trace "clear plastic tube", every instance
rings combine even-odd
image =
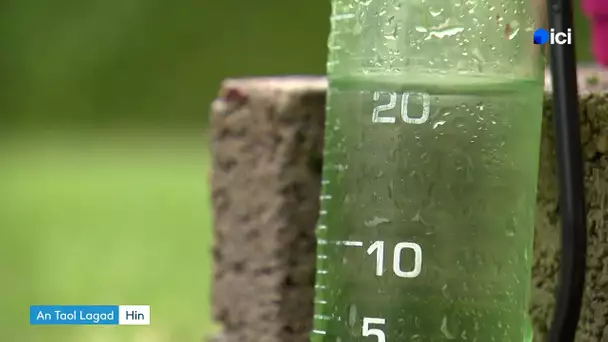
[[[317,230],[318,252],[315,325],[311,341],[430,341],[529,341],[532,337],[528,315],[543,87],[540,56],[532,40],[535,14],[526,1],[446,1],[334,0],[328,69],[330,84],[327,113],[322,208]]]

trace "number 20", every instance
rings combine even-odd
[[[401,118],[405,123],[418,124],[422,124],[428,121],[430,112],[430,95],[426,93],[403,93],[401,96]],[[374,92],[373,97],[374,101],[378,101],[381,95],[385,94],[389,96],[389,103],[377,106],[373,109],[372,118],[372,122],[377,123],[395,123],[395,117],[389,117],[387,116],[381,117],[379,113],[395,109],[397,102],[397,93],[393,92]],[[410,117],[408,111],[409,100],[411,96],[419,96],[422,101],[422,112],[420,117]]]

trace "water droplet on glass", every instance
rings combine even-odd
[[[447,291],[448,286],[449,285],[445,284],[444,285],[442,288],[442,293],[446,299],[450,299],[449,295]]]
[[[512,21],[508,23],[506,27],[507,39],[510,40],[514,39],[517,35],[520,29],[520,25],[518,21],[514,20],[512,20]]]
[[[448,327],[447,317],[445,315],[442,320],[442,323],[440,329],[441,333],[449,340],[453,340],[455,339],[454,335],[453,335],[449,332]]]
[[[355,305],[353,304],[352,303],[349,309],[348,324],[352,327],[354,327],[357,321],[357,309]]]
[[[413,218],[410,220],[413,222],[422,223],[422,224],[427,226],[429,225],[422,217],[420,211],[417,211]]]
[[[435,129],[440,126],[444,125],[447,122],[443,120],[441,121],[437,121],[435,124],[434,122],[433,129]]]
[[[385,39],[390,40],[397,40],[398,32],[397,28],[395,27],[390,33],[384,36]]]
[[[439,9],[431,8],[430,7],[429,12],[432,17],[436,17],[443,13],[443,9],[441,8]]]
[[[415,29],[418,32],[425,33],[429,31],[424,27],[420,26],[416,26]]]
[[[389,223],[391,222],[390,220],[386,218],[374,217],[373,219],[365,222],[364,225],[367,227],[371,227],[369,228],[375,227],[381,224],[385,223]]]
[[[449,28],[430,32],[429,37],[427,38],[434,37],[438,38],[440,39],[456,35],[464,31],[464,27],[451,27],[453,28]]]
[[[519,28],[515,28],[517,29],[513,29],[513,30],[508,36],[508,40],[510,40],[514,39],[517,35],[519,31]]]

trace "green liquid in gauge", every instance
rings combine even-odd
[[[528,80],[508,80],[465,77],[408,76],[400,77],[366,76],[331,80],[328,100],[322,205],[318,229],[318,266],[313,342],[381,341],[438,342],[442,341],[519,342],[531,340],[528,306],[530,297],[533,232],[540,137],[542,84]]]

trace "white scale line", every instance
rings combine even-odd
[[[315,319],[322,320],[329,320],[333,319],[329,316],[316,314],[314,316]]]
[[[315,285],[315,289],[326,289],[326,286],[324,285]]]
[[[319,259],[326,259],[328,258],[327,255],[320,254],[316,257]]]
[[[332,196],[330,195],[321,195],[320,198],[322,200],[328,200],[332,198]]]
[[[322,185],[326,185],[330,183],[330,181],[328,180],[323,179],[321,182]]]
[[[363,242],[361,241],[337,241],[336,244],[339,245],[350,246],[357,247],[361,247],[363,246]]]
[[[323,300],[315,300],[314,304],[315,303],[316,304],[320,304],[322,305],[327,304],[327,301]]]
[[[326,335],[326,331],[320,330],[315,330],[317,329],[311,331],[315,334]]]
[[[317,270],[317,272],[315,273],[320,274],[326,274],[330,273],[326,270]]]
[[[321,224],[316,227],[320,230],[326,230],[327,228],[327,226],[322,224]]]
[[[358,247],[362,247],[364,242],[360,241],[351,241],[347,240],[335,241],[329,241],[325,239],[318,239],[317,242],[319,245],[323,245],[332,244],[340,246],[341,245],[345,246]]]
[[[339,14],[333,15],[332,14],[331,19],[337,21],[341,20],[345,20],[355,18],[355,14],[351,14],[353,13],[349,14]]]
[[[327,215],[327,211],[325,210],[321,210],[319,213],[320,217],[321,216]]]

